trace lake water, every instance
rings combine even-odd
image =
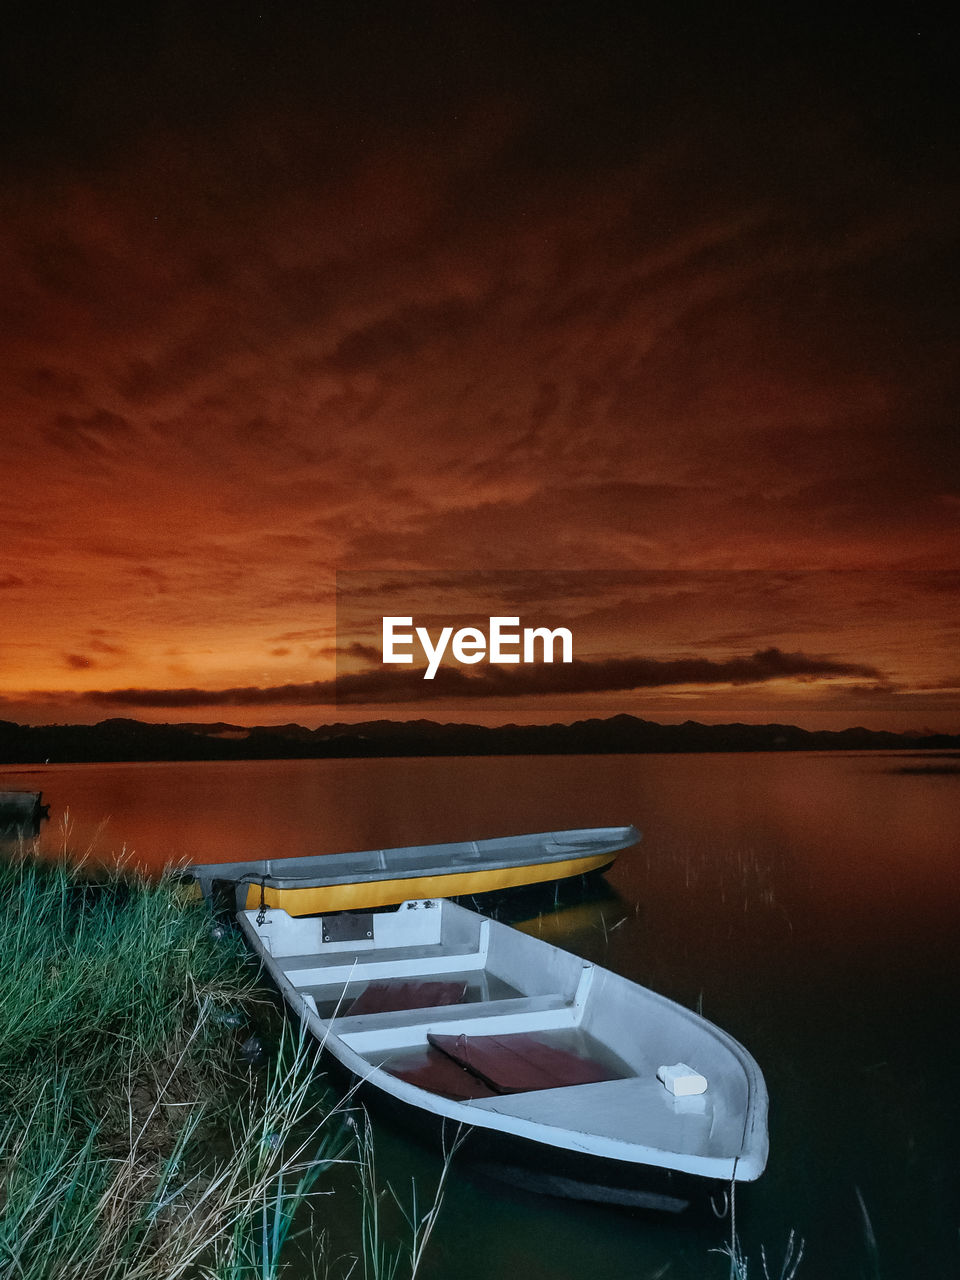
[[[737,1227],[753,1279],[762,1280],[761,1245],[775,1280],[791,1229],[806,1241],[798,1280],[941,1278],[960,1275],[960,1108],[958,1104],[957,927],[960,920],[960,775],[954,762],[892,755],[785,754],[559,757],[85,765],[0,770],[0,788],[41,789],[52,806],[43,844],[56,848],[69,809],[69,847],[103,856],[124,847],[147,867],[178,859],[209,861],[433,842],[566,827],[634,822],[645,834],[638,849],[622,856],[606,878],[610,892],[557,907],[549,891],[521,926],[694,1007],[741,1039],[762,1065],[771,1098],[769,1166],[760,1181],[737,1190]],[[481,1280],[521,1273],[526,1280],[726,1277],[725,1222],[688,1216],[674,1219],[540,1198],[454,1176],[420,1276]],[[436,1158],[387,1128],[378,1132],[379,1173],[404,1192],[415,1175],[424,1199],[439,1168]]]

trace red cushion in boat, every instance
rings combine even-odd
[[[460,1066],[449,1056],[428,1046],[420,1054],[408,1056],[395,1066],[384,1064],[384,1069],[396,1077],[431,1092],[456,1100],[464,1100],[496,1096],[493,1090],[482,1080]]]
[[[589,1083],[619,1078],[619,1073],[596,1061],[550,1044],[532,1034],[466,1036],[428,1033],[429,1043],[439,1049],[457,1064],[480,1078],[500,1093],[522,1092]]]
[[[466,991],[466,983],[453,981],[407,981],[396,980],[371,982],[344,1012],[348,1016],[364,1014],[451,1005],[463,1001]]]

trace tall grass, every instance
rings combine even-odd
[[[266,1280],[275,1275],[294,1212],[341,1150],[336,1118],[320,1114],[321,1094],[314,1080],[314,1047],[287,1029],[266,1080],[236,1070],[235,1035],[221,1014],[253,996],[256,971],[245,964],[239,940],[214,940],[205,907],[182,900],[172,879],[153,883],[111,872],[91,881],[69,866],[20,857],[0,863],[0,1094],[5,1104],[0,1125],[0,1280],[172,1280],[183,1275]]]
[[[321,1213],[309,1214],[309,1246],[301,1252],[317,1274],[357,1274],[389,1280],[400,1272],[403,1245],[388,1239],[378,1211],[386,1192],[378,1185],[370,1129],[343,1121],[350,1097],[333,1102],[315,1070],[319,1045],[301,1029],[281,1020],[278,1049],[263,1073],[239,1067],[235,1014],[257,1003],[258,966],[250,963],[239,935],[214,931],[205,905],[184,895],[173,876],[154,881],[118,871],[86,873],[65,860],[47,863],[21,852],[0,861],[0,1175],[0,1280],[276,1280],[284,1270],[295,1226],[332,1191],[324,1174],[343,1161],[359,1170],[359,1195],[350,1190],[346,1217],[356,1221],[355,1248],[331,1258]],[[410,1218],[410,1280],[416,1275],[439,1209],[450,1161],[446,1162],[431,1208]]]
[[[713,1204],[715,1214],[720,1217],[729,1214],[730,1223],[729,1242],[713,1251],[726,1257],[729,1262],[729,1280],[749,1280],[754,1273],[750,1269],[750,1262],[743,1249],[742,1243],[737,1231],[736,1218],[736,1183],[731,1181],[728,1191],[724,1194],[722,1210],[718,1210],[717,1205]],[[764,1245],[760,1246],[760,1262],[762,1269],[763,1280],[796,1280],[804,1254],[804,1242],[792,1228],[788,1234],[782,1261],[778,1270],[771,1270],[775,1265],[769,1260]]]
[[[153,883],[112,873],[88,881],[62,861],[51,865],[20,857],[0,865],[0,1084],[27,1084],[37,1063],[69,1070],[77,1097],[88,1081],[127,1068],[139,1073],[176,1060],[189,1040],[192,1065],[210,1068],[209,1052],[218,1038],[214,1019],[199,1016],[250,995],[253,973],[244,971],[240,945],[214,941],[202,906],[180,901],[171,879]]]

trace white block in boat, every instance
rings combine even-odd
[[[657,1075],[669,1093],[677,1097],[684,1097],[702,1094],[706,1092],[708,1085],[707,1079],[682,1062],[671,1065],[662,1065],[658,1068]]]

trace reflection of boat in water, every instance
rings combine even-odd
[[[482,895],[463,895],[458,899],[462,905],[507,924],[522,927],[524,922],[533,921],[546,914],[565,914],[572,908],[583,907],[595,909],[605,904],[611,908],[625,905],[621,894],[603,874],[589,874],[513,888],[490,891]]]
[[[767,1093],[761,1072],[751,1056],[733,1038],[686,1008],[598,966],[447,900],[409,900],[395,910],[344,913],[297,919],[270,907],[239,912],[240,925],[290,1005],[329,1052],[368,1089],[403,1106],[421,1128],[451,1122],[469,1126],[464,1156],[529,1187],[549,1193],[671,1210],[683,1208],[697,1187],[710,1188],[712,1181],[753,1180],[763,1171],[767,1153]]]
[[[524,886],[586,874],[610,866],[618,852],[635,844],[641,835],[632,825],[568,830],[471,841],[300,857],[198,865],[188,868],[209,900],[218,899],[218,883],[233,891],[237,908],[266,906],[280,908],[293,916],[394,905],[416,897],[454,897]]]
[[[42,820],[49,817],[49,806],[42,803],[42,792],[16,791],[0,791],[0,837],[14,838],[35,836],[39,834]]]

